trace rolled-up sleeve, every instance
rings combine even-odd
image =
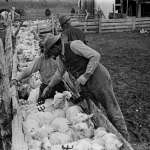
[[[24,79],[28,77],[33,73],[37,72],[40,68],[41,57],[36,57],[32,64],[28,67],[15,78],[18,80],[18,81]]]
[[[81,41],[79,40],[75,40],[77,41],[72,41],[70,46],[72,51],[76,54],[84,57],[88,59],[89,59],[88,66],[87,64],[86,70],[84,74],[84,77],[88,80],[89,78],[94,72],[96,68],[97,67],[100,60],[101,55],[95,50],[90,47],[86,45]]]

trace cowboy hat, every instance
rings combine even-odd
[[[68,22],[71,18],[67,16],[61,16],[60,15],[59,20],[61,26]]]
[[[57,35],[52,35],[54,34],[49,33],[42,43],[45,48],[45,49],[49,49],[61,38],[61,34]]]

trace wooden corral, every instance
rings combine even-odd
[[[103,20],[94,19],[94,20],[92,19],[86,22],[72,22],[73,26],[81,28],[83,30],[88,33],[109,32],[119,32],[130,31],[139,30],[143,28],[143,29],[150,30],[150,18],[148,17],[144,18],[140,18],[130,17],[132,18],[120,19],[101,19]]]
[[[24,133],[23,128],[23,116],[22,109],[23,108],[19,107],[18,103],[17,90],[15,86],[13,86],[12,89],[12,93],[13,107],[13,111],[16,112],[14,115],[12,123],[12,150],[28,150],[28,148]],[[133,150],[132,146],[124,138],[117,130],[113,125],[108,119],[103,111],[103,109],[101,105],[101,109],[97,109],[96,105],[91,101],[93,100],[88,100],[90,103],[90,105],[88,107],[89,110],[88,111],[92,112],[95,116],[96,114],[96,120],[98,121],[98,125],[103,127],[107,129],[106,130],[113,133],[119,137],[119,138],[123,143],[123,145],[122,150]],[[13,68],[12,75],[14,76],[16,75],[17,67],[17,62],[18,64],[17,57],[17,52],[15,52],[13,59]],[[80,104],[77,105],[84,106],[84,108],[87,104],[87,100],[83,100]]]
[[[11,96],[13,109],[12,108],[13,119],[9,123],[12,121],[12,145],[11,149],[14,150],[27,150],[29,149],[27,145],[23,129],[23,118],[22,109],[18,104],[18,99],[17,88],[14,84],[11,88],[11,90],[8,89],[10,89],[10,79],[8,79],[12,76],[12,80],[15,75],[16,77],[18,63],[17,56],[17,51],[13,51],[12,42],[12,37],[11,26],[9,26],[6,36],[6,43],[5,52],[4,50],[0,40],[0,52],[2,52],[0,56],[2,56],[3,60],[4,58],[6,59],[1,62],[2,68],[4,65],[4,69],[3,72],[7,81],[3,80],[6,81],[2,84],[6,86],[5,93],[5,94],[9,94],[11,93],[11,95],[7,95],[6,100],[4,96],[5,103],[7,103],[7,107],[9,102],[10,104],[10,98]],[[95,114],[97,114],[99,122],[98,124],[105,127],[107,130],[115,134],[120,138],[124,145],[123,150],[133,150],[133,148],[131,146],[122,136],[111,123],[107,118],[101,109],[97,110],[98,109],[95,109],[91,110]],[[91,101],[91,109],[94,107],[96,108],[96,106]],[[7,58],[4,57],[8,56],[7,57]],[[97,111],[97,112],[94,111],[98,110]],[[85,104],[84,102],[83,105]]]
[[[73,16],[72,15],[71,20],[73,26],[81,29],[86,33],[97,33],[112,32],[116,32],[133,31],[138,31],[142,29],[143,28],[145,30],[150,30],[150,17],[145,17],[139,18],[133,17],[118,19],[106,19],[102,18],[102,19],[95,18],[93,19],[91,18],[86,21],[84,20],[84,16]],[[45,24],[41,24],[37,26],[40,32],[41,29],[42,33],[44,31],[48,31],[49,29],[49,27]],[[39,20],[44,20],[41,18],[39,18]],[[34,18],[33,20],[35,20]]]

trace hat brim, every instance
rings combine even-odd
[[[57,35],[56,35],[54,39],[54,40],[49,48],[50,48],[60,39],[61,35],[61,34]]]
[[[65,20],[65,21],[60,24],[63,25],[70,21],[71,19],[71,17],[69,17],[69,18]]]
[[[53,42],[51,43],[52,44],[47,47],[45,48],[49,49],[60,39],[61,35],[61,34],[57,35],[56,35],[53,40]]]

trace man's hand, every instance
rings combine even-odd
[[[85,75],[81,75],[77,80],[77,85],[81,85],[84,86],[86,84],[87,80],[84,76]]]
[[[48,85],[44,90],[41,96],[41,98],[49,97],[48,96],[48,95],[51,91],[51,89]]]
[[[12,85],[18,86],[19,85],[19,81],[17,79],[13,79],[11,82],[11,86],[14,86]]]

